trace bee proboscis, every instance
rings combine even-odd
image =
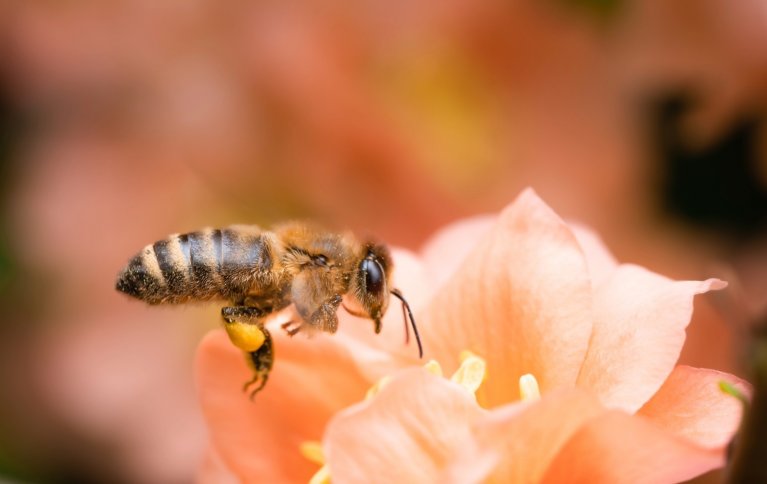
[[[420,358],[423,354],[420,337],[409,305],[400,291],[391,286],[392,259],[386,246],[375,242],[362,242],[352,234],[329,231],[308,223],[290,222],[265,231],[254,225],[235,225],[220,229],[209,228],[185,234],[175,234],[147,246],[133,257],[118,276],[116,289],[150,304],[178,304],[196,301],[224,300],[231,303],[221,309],[224,325],[233,344],[247,353],[255,372],[253,379],[246,383],[245,390],[252,386],[251,398],[264,388],[273,365],[274,355],[272,338],[264,323],[269,316],[294,304],[296,319],[281,326],[291,337],[299,332],[317,330],[334,333],[338,326],[337,311],[346,294],[359,309],[344,308],[353,315],[372,319],[375,333],[381,332],[381,320],[388,306],[389,296],[393,295],[402,301],[406,340],[409,336],[408,319],[415,335]]]

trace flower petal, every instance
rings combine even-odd
[[[570,482],[575,483],[607,482],[614,483],[668,483],[686,480],[723,465],[724,458],[722,453],[699,447],[690,442],[672,435],[656,426],[648,419],[638,416],[633,416],[613,409],[585,423],[563,448],[552,463],[542,481],[546,483]]]
[[[519,399],[518,378],[525,373],[532,373],[538,380],[542,393],[558,386],[573,386],[586,351],[591,330],[591,285],[584,256],[572,232],[556,214],[530,190],[526,190],[501,214],[496,225],[488,232],[446,284],[437,292],[424,313],[424,338],[429,349],[447,367],[463,349],[467,349],[487,360],[488,379],[478,392],[478,399],[489,407]]]
[[[722,448],[726,446],[737,429],[743,413],[743,404],[736,398],[721,391],[718,384],[722,381],[730,382],[746,394],[750,394],[750,387],[748,383],[732,375],[713,370],[693,368],[686,366],[677,366],[657,393],[637,413],[646,416],[668,431],[685,437],[704,447],[711,448]]]
[[[252,377],[252,372],[246,364],[244,354],[231,344],[222,329],[208,334],[200,344],[197,357],[197,377],[201,403],[213,446],[231,472],[241,477],[257,476],[265,482],[292,480],[307,481],[318,468],[299,453],[299,445],[310,440],[320,440],[326,423],[335,412],[363,398],[370,383],[360,375],[345,349],[331,337],[319,335],[311,339],[299,336],[292,339],[284,335],[282,331],[271,331],[275,342],[275,364],[268,383],[252,402],[242,390],[242,385]]]
[[[239,483],[240,479],[228,469],[219,456],[215,449],[209,448],[204,457],[197,476],[196,482],[200,483],[231,484]]]
[[[568,221],[568,223],[585,255],[592,281],[592,287],[596,287],[609,277],[619,264],[613,255],[596,232],[586,226]]]
[[[328,425],[323,443],[333,482],[439,482],[459,445],[469,440],[471,422],[483,412],[475,402],[473,395],[457,384],[438,376],[433,375],[423,368],[413,368],[400,372],[372,399],[351,407],[338,415]]]
[[[456,460],[452,475],[461,477],[454,480],[510,483],[523,482],[539,482],[561,448],[584,423],[605,411],[596,398],[578,388],[557,390],[534,402],[517,403],[497,408],[477,420],[473,430],[476,440],[476,444],[462,452]],[[496,455],[496,465],[489,474],[481,469],[472,471],[476,467],[471,462],[489,460]]]
[[[685,339],[685,329],[691,319],[693,295],[724,287],[725,283],[716,279],[701,281],[674,281],[634,265],[622,265],[595,290],[594,300],[595,323],[589,348],[578,379],[578,385],[596,392],[605,406],[623,409],[631,413],[639,409],[660,387],[672,370],[678,358]]]
[[[447,281],[460,266],[466,258],[482,239],[493,227],[498,219],[497,215],[481,215],[461,220],[442,229],[429,239],[420,252],[428,272],[430,286],[434,291]]]

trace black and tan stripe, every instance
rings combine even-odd
[[[224,229],[207,229],[186,234],[176,234],[146,247],[130,261],[118,278],[117,289],[152,304],[163,303],[180,303],[195,299],[223,299],[236,300],[244,297],[272,266],[272,257],[267,238],[256,226],[232,226]]]
[[[189,268],[189,260],[183,250],[179,235],[175,234],[166,239],[156,242],[153,246],[154,253],[165,283],[166,297],[171,302],[177,298],[188,298],[189,294],[188,288],[190,283]]]
[[[145,301],[151,304],[162,302],[163,298],[167,292],[165,288],[165,279],[163,275],[152,245],[147,245],[144,249],[134,256],[123,270],[119,276],[116,286],[118,290],[137,298]]]
[[[209,299],[220,297],[224,285],[220,271],[220,264],[222,248],[221,243],[221,230],[208,228],[203,230],[187,234],[187,240],[189,248],[190,260],[189,268],[192,281],[190,289],[191,296],[198,299]]]
[[[259,276],[272,268],[271,253],[260,229],[255,226],[234,225],[221,230],[220,272],[224,285],[223,291],[229,299],[235,299],[248,293],[253,285],[258,282]]]

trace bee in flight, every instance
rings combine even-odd
[[[294,222],[278,225],[268,232],[252,225],[236,225],[221,229],[207,229],[185,234],[175,234],[147,246],[133,257],[118,276],[116,289],[150,304],[177,304],[195,301],[225,300],[231,303],[220,310],[231,342],[247,353],[249,362],[255,371],[254,378],[246,383],[244,389],[254,386],[251,398],[264,388],[273,365],[274,355],[272,338],[264,323],[269,316],[293,304],[296,318],[281,326],[291,337],[300,331],[311,332],[317,330],[334,333],[338,327],[337,311],[345,295],[354,308],[343,307],[350,313],[373,321],[375,334],[381,332],[381,320],[388,306],[390,293],[401,300],[407,341],[409,337],[408,318],[416,338],[420,358],[424,353],[410,307],[399,290],[390,286],[392,263],[388,249],[384,245],[360,241],[352,235],[328,231],[309,224]]]

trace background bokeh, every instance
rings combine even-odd
[[[743,374],[740,341],[750,320],[767,311],[767,4],[759,0],[538,0],[358,1],[116,0],[112,2],[0,0],[0,417],[0,478],[39,482],[104,482],[180,483],[192,481],[207,442],[191,375],[194,351],[201,334],[218,323],[217,307],[147,308],[114,292],[114,276],[129,257],[144,245],[171,233],[238,222],[265,225],[287,218],[313,218],[338,227],[348,227],[415,250],[441,225],[466,215],[500,210],[525,186],[532,186],[560,214],[596,228],[619,258],[681,280],[719,276],[732,281],[729,290],[699,299],[681,362]]]

